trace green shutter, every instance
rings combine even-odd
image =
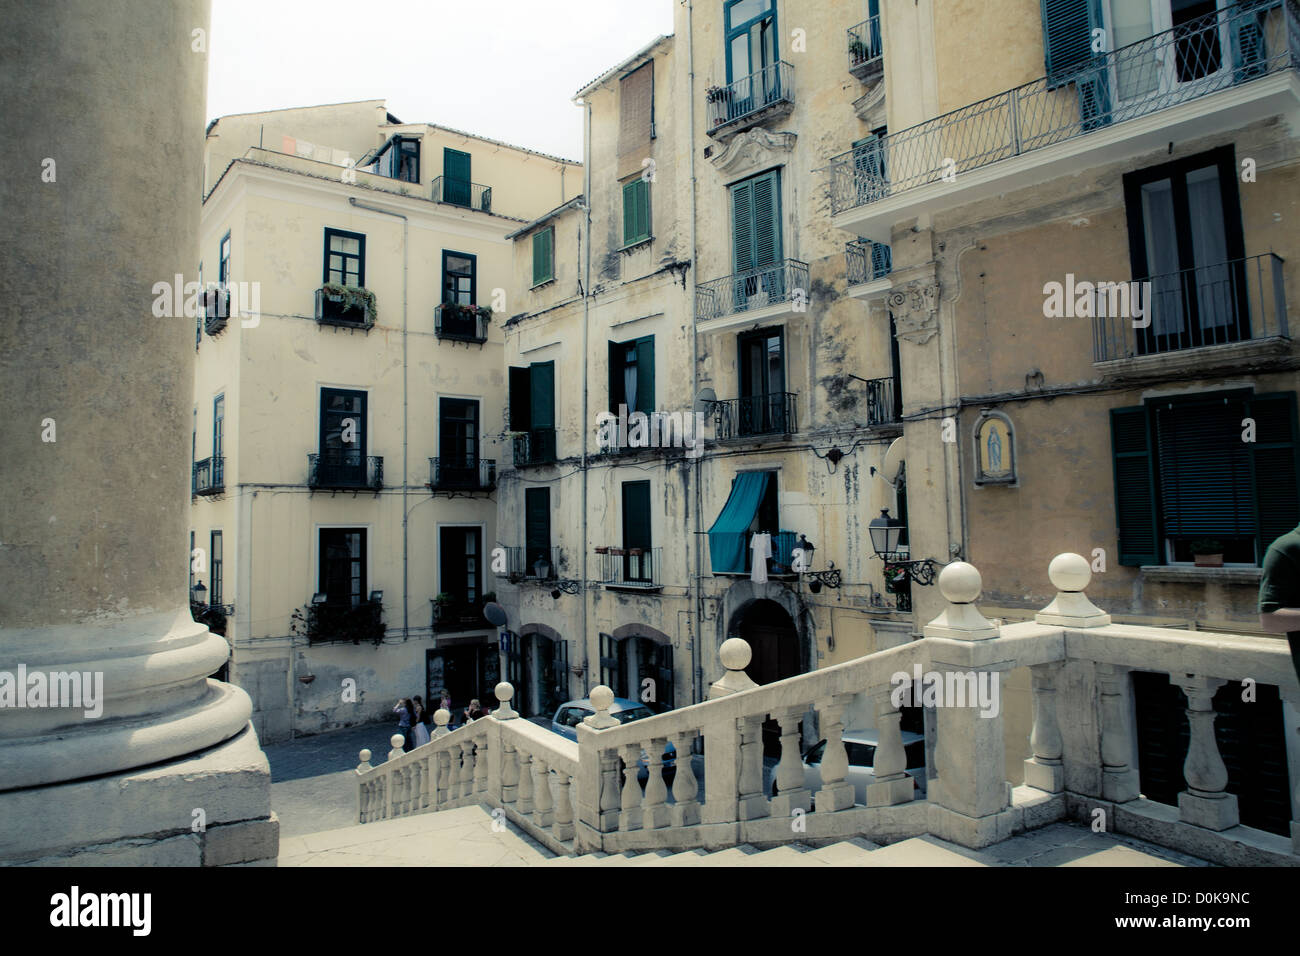
[[[529,367],[530,375],[531,429],[555,428],[554,377],[554,361],[542,363],[534,363]]]
[[[1253,500],[1249,446],[1241,440],[1241,423],[1247,412],[1241,397],[1218,396],[1185,401],[1163,401],[1152,407],[1153,433],[1158,465],[1157,476],[1163,537],[1186,539],[1200,537],[1231,538],[1256,535],[1257,530]]]
[[[1092,30],[1103,26],[1099,0],[1041,0],[1045,69],[1050,86],[1064,81],[1092,58]]]
[[[509,372],[509,421],[511,431],[527,431],[531,426],[531,377],[529,368],[510,367]]]
[[[525,493],[525,543],[528,571],[531,572],[531,565],[540,557],[550,558],[550,507],[549,488],[526,488]]]
[[[782,257],[780,219],[779,180],[777,172],[773,171],[756,178],[753,182],[754,251],[755,259],[754,268],[766,268],[778,262]]]
[[[650,237],[649,206],[649,184],[639,177],[623,185],[623,245],[627,246]]]
[[[622,484],[623,526],[623,546],[627,548],[631,547],[648,548],[652,547],[650,496],[650,481],[629,481]]]
[[[444,148],[444,182],[443,201],[464,206],[470,206],[472,197],[471,170],[471,158],[469,153],[449,148]]]
[[[636,339],[637,363],[637,410],[649,415],[655,411],[655,377],[654,344],[653,335]]]
[[[1117,523],[1119,542],[1119,564],[1131,566],[1160,563],[1156,513],[1155,485],[1147,413],[1144,406],[1110,410]]]
[[[1300,430],[1297,426],[1296,394],[1292,392],[1252,396],[1247,403],[1247,415],[1256,421],[1256,442],[1249,446],[1253,455],[1254,490],[1259,538],[1258,552],[1261,559],[1269,545],[1279,537],[1300,525],[1300,488],[1297,477],[1300,472]]]
[[[754,268],[754,244],[752,202],[752,192],[753,180],[739,183],[732,187],[734,270],[736,274],[748,272]]]
[[[552,226],[533,234],[533,285],[537,285],[554,278],[553,259],[553,242],[554,230]]]
[[[619,396],[623,393],[619,378],[622,366],[620,349],[625,347],[611,341],[608,344],[608,381],[609,409],[613,414],[618,414]]]

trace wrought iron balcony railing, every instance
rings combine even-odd
[[[490,309],[469,305],[460,305],[452,303],[442,303],[434,308],[435,334],[438,339],[482,343],[486,342],[488,335],[488,325],[492,314]]]
[[[895,378],[885,377],[866,381],[867,413],[867,425],[872,426],[894,424],[901,421],[901,397]]]
[[[892,256],[890,246],[868,240],[855,240],[846,243],[847,282],[851,286],[883,279],[890,274],[892,267]]]
[[[309,454],[308,486],[313,489],[334,490],[380,490],[383,486],[383,456],[363,456],[358,453],[343,452],[339,453]]]
[[[230,292],[228,288],[211,288],[203,291],[201,299],[203,311],[204,331],[210,336],[214,336],[226,328],[230,308]]]
[[[769,434],[792,434],[797,432],[796,393],[778,392],[717,401],[711,404],[716,440],[722,440]]]
[[[700,322],[732,315],[756,311],[771,305],[789,302],[796,307],[807,302],[809,283],[808,263],[788,258],[766,267],[724,277],[698,284],[696,292],[696,320]]]
[[[848,61],[850,73],[860,80],[866,82],[883,72],[883,45],[879,14],[851,28],[847,31],[848,39]]]
[[[434,630],[442,632],[493,627],[485,618],[483,611],[486,602],[482,600],[475,602],[462,600],[440,603],[433,601],[433,616]]]
[[[532,548],[512,546],[506,548],[507,566],[504,575],[515,581],[522,580],[548,581],[557,579],[561,560],[561,551],[559,547]],[[545,566],[538,567],[543,561]],[[497,572],[499,577],[504,572]]]
[[[357,603],[341,603],[309,604],[302,611],[302,620],[309,643],[347,643],[360,644],[363,640],[378,645],[383,639],[385,627],[382,617],[382,603],[371,601],[361,601]]]
[[[488,213],[492,212],[492,188],[488,186],[468,181],[439,176],[432,180],[432,199],[437,202],[442,202]]]
[[[624,548],[613,547],[606,549],[598,549],[595,556],[601,583],[609,587],[637,589],[649,589],[662,587],[661,571],[662,561],[662,548]]]
[[[1270,253],[1136,280],[1138,287],[1125,283],[1097,289],[1093,323],[1094,362],[1098,363],[1189,349],[1213,347],[1258,340],[1289,338],[1282,258]],[[1148,292],[1142,293],[1141,283],[1149,283]]]
[[[315,291],[315,319],[320,324],[369,330],[373,326],[375,318],[374,295],[369,290],[326,286]]]
[[[769,567],[770,574],[774,576],[787,576],[797,574],[793,569],[794,558],[793,551],[797,547],[798,535],[791,531],[781,530],[771,534],[773,555]],[[712,532],[710,536],[716,535],[744,543],[739,553],[743,555],[743,563],[739,563],[735,566],[713,572],[720,574],[751,574],[753,553],[751,543],[754,532],[744,531],[742,532]]]
[[[1096,55],[1068,73],[1042,78],[884,137],[832,159],[828,169],[832,214],[837,214],[969,171],[1212,94],[1276,72],[1300,68],[1300,7],[1295,0],[1245,0],[1115,50]]]
[[[780,61],[724,86],[710,88],[706,93],[709,121],[708,131],[711,136],[723,132],[737,132],[770,116],[787,114],[794,106],[794,69],[789,63]]]
[[[192,495],[201,496],[218,494],[224,491],[224,456],[213,456],[194,463],[192,471]]]
[[[496,477],[496,461],[478,458],[463,458],[435,457],[430,459],[430,486],[435,490],[489,491],[495,487]]]
[[[542,428],[516,433],[512,437],[513,461],[515,467],[551,463],[557,460],[556,430],[552,428]]]

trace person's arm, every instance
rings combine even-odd
[[[1300,631],[1300,608],[1284,607],[1274,611],[1260,613],[1260,622],[1263,629],[1268,633],[1283,634]]]
[[[1258,606],[1261,627],[1268,633],[1283,634],[1300,630],[1300,592],[1300,570],[1286,553],[1275,547],[1270,547],[1264,557]]]

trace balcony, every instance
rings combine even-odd
[[[380,491],[383,486],[383,456],[363,456],[359,454],[343,453],[309,454],[308,487],[314,490],[359,490]]]
[[[793,552],[797,546],[798,536],[794,531],[783,530],[771,533],[772,555],[768,569],[769,577],[798,577],[793,568],[794,557]],[[749,576],[752,572],[752,556],[751,543],[753,532],[746,531],[734,534],[726,532],[709,532],[711,548],[715,537],[721,541],[738,540],[744,545],[737,553],[743,556],[743,567],[739,562],[734,566],[710,571],[714,576],[725,575],[740,575]],[[713,554],[710,558],[710,566],[713,567]]]
[[[435,491],[461,491],[470,492],[481,491],[486,492],[494,489],[496,481],[496,460],[476,458],[441,458],[435,457],[430,459],[430,476],[429,487]]]
[[[596,562],[601,583],[608,589],[658,590],[662,588],[661,570],[662,562],[662,548],[611,548],[596,548]]]
[[[209,496],[219,494],[224,491],[224,456],[213,456],[194,463],[192,470],[192,496]]]
[[[374,293],[362,288],[329,283],[315,291],[315,318],[318,324],[365,330],[372,328],[377,317]]]
[[[295,615],[310,644],[341,643],[360,644],[363,640],[377,645],[381,643],[385,632],[385,627],[382,617],[382,604],[376,601],[362,601],[355,604],[310,604]]]
[[[724,141],[741,132],[754,126],[790,115],[794,107],[794,70],[789,63],[780,61],[724,86],[709,88],[706,92],[708,120],[708,135]]]
[[[441,632],[471,630],[493,628],[484,616],[484,607],[489,598],[495,598],[494,593],[477,602],[433,600],[433,625],[435,631]]]
[[[892,224],[1165,148],[1165,144],[1233,129],[1300,108],[1300,9],[1295,0],[1253,0],[1233,5],[1094,58],[1068,75],[1045,77],[881,138],[870,150],[859,149],[833,157],[828,169],[833,226],[879,242],[889,242]]]
[[[492,189],[488,186],[463,180],[451,179],[440,175],[432,181],[432,200],[486,213],[492,212]]]
[[[1260,370],[1272,363],[1287,361],[1291,352],[1281,258],[1271,253],[1147,278],[1149,292],[1142,294],[1142,316],[1138,319],[1131,301],[1138,290],[1125,283],[1097,292],[1093,323],[1094,366],[1108,379],[1213,371]],[[1149,322],[1144,329],[1134,325]]]
[[[847,30],[848,42],[848,70],[855,78],[864,83],[873,82],[883,74],[883,45],[879,14]]]
[[[892,376],[869,380],[863,380],[866,387],[867,411],[867,426],[872,427],[882,427],[901,424],[901,397],[896,381]]]
[[[210,336],[215,336],[226,328],[230,310],[230,293],[228,288],[215,288],[204,290],[201,295],[201,303],[203,311],[203,323],[204,331]]]
[[[513,464],[518,467],[554,463],[557,459],[556,429],[552,428],[540,428],[512,434]]]
[[[887,294],[890,288],[889,276],[892,269],[892,256],[890,246],[868,240],[854,240],[847,243],[845,249],[847,282],[849,295],[856,298],[875,298]]]
[[[715,430],[715,440],[741,439],[754,436],[793,434],[797,432],[797,394],[788,392],[777,392],[716,401],[712,403],[711,415]]]
[[[435,336],[440,340],[446,340],[480,344],[486,343],[488,336],[488,326],[492,313],[491,308],[451,303],[442,303],[435,307],[434,313],[435,325]]]
[[[557,579],[561,558],[561,549],[557,547],[538,548],[516,547],[507,547],[507,569],[503,572],[497,572],[497,576],[507,576],[513,584],[525,581],[547,582]]]
[[[796,314],[807,313],[809,281],[808,263],[788,258],[769,266],[700,283],[696,290],[696,318],[698,331],[718,331],[739,326],[783,321]]]

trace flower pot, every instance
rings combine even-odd
[[[628,554],[632,556],[640,556],[644,554],[644,549],[640,548],[628,548]]]
[[[621,548],[610,548],[608,554],[615,556],[625,556],[625,550]]]
[[[608,554],[610,548],[606,547],[596,547],[593,551],[597,554]]]
[[[1196,567],[1223,567],[1223,553],[1217,553],[1215,554],[1194,554],[1194,563]]]

